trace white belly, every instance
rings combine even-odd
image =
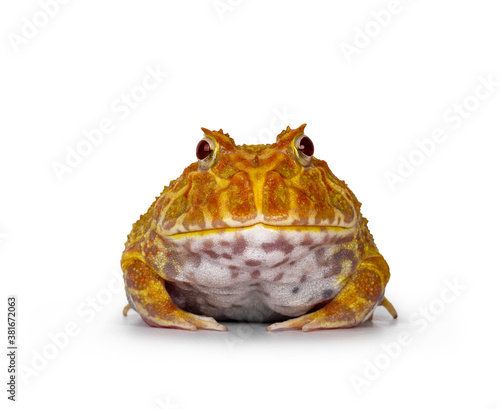
[[[183,257],[181,273],[167,279],[166,288],[176,305],[189,312],[211,316],[219,320],[230,320],[264,322],[299,316],[323,305],[333,298],[343,286],[344,279],[354,271],[358,257],[356,244],[352,237],[352,232],[346,231],[298,229],[276,229],[257,225],[250,228],[227,231],[219,231],[195,236],[172,236],[168,238]]]

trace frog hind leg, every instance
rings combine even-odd
[[[365,259],[360,263],[354,274],[349,277],[345,285],[335,298],[322,308],[314,312],[282,322],[275,323],[267,327],[268,331],[283,329],[300,329],[305,332],[320,329],[350,328],[358,325],[371,318],[378,304],[384,306],[395,319],[397,314],[393,306],[384,296],[384,290],[390,276],[389,267],[382,256],[376,255]]]
[[[227,331],[227,328],[212,318],[193,314],[182,310],[174,304],[165,287],[165,280],[156,274],[153,270],[140,260],[134,260],[124,266],[123,270],[127,293],[131,300],[123,310],[125,317],[131,308],[135,309],[146,323],[151,326],[156,327],[175,328],[189,330],[197,330],[198,328],[222,331]]]

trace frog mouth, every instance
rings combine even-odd
[[[188,232],[181,232],[170,234],[167,236],[177,238],[197,236],[202,236],[214,234],[249,231],[256,228],[261,228],[278,232],[310,233],[321,233],[340,234],[351,230],[353,227],[339,226],[313,225],[273,225],[260,222],[248,226],[234,227],[232,226],[208,229],[193,230]]]

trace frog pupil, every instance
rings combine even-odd
[[[307,156],[312,156],[314,153],[314,147],[313,143],[309,137],[305,136],[300,140],[298,148],[299,152],[300,151]]]
[[[199,160],[202,160],[209,156],[211,152],[211,148],[209,143],[205,140],[201,140],[198,144],[196,150],[196,155]]]

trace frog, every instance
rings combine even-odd
[[[280,133],[273,144],[236,145],[234,140],[221,130],[214,132],[202,127],[203,135],[196,147],[196,161],[189,165],[178,178],[170,182],[147,210],[133,226],[127,238],[121,260],[127,304],[123,311],[125,317],[130,309],[134,309],[148,326],[189,330],[205,329],[219,331],[228,331],[221,322],[257,322],[265,324],[267,331],[295,329],[305,332],[323,329],[352,328],[372,319],[377,306],[385,307],[394,319],[398,313],[385,296],[385,289],[390,277],[389,265],[379,251],[360,211],[361,204],[347,185],[333,174],[326,162],[314,156],[314,145],[303,125],[295,129],[288,127]]]

